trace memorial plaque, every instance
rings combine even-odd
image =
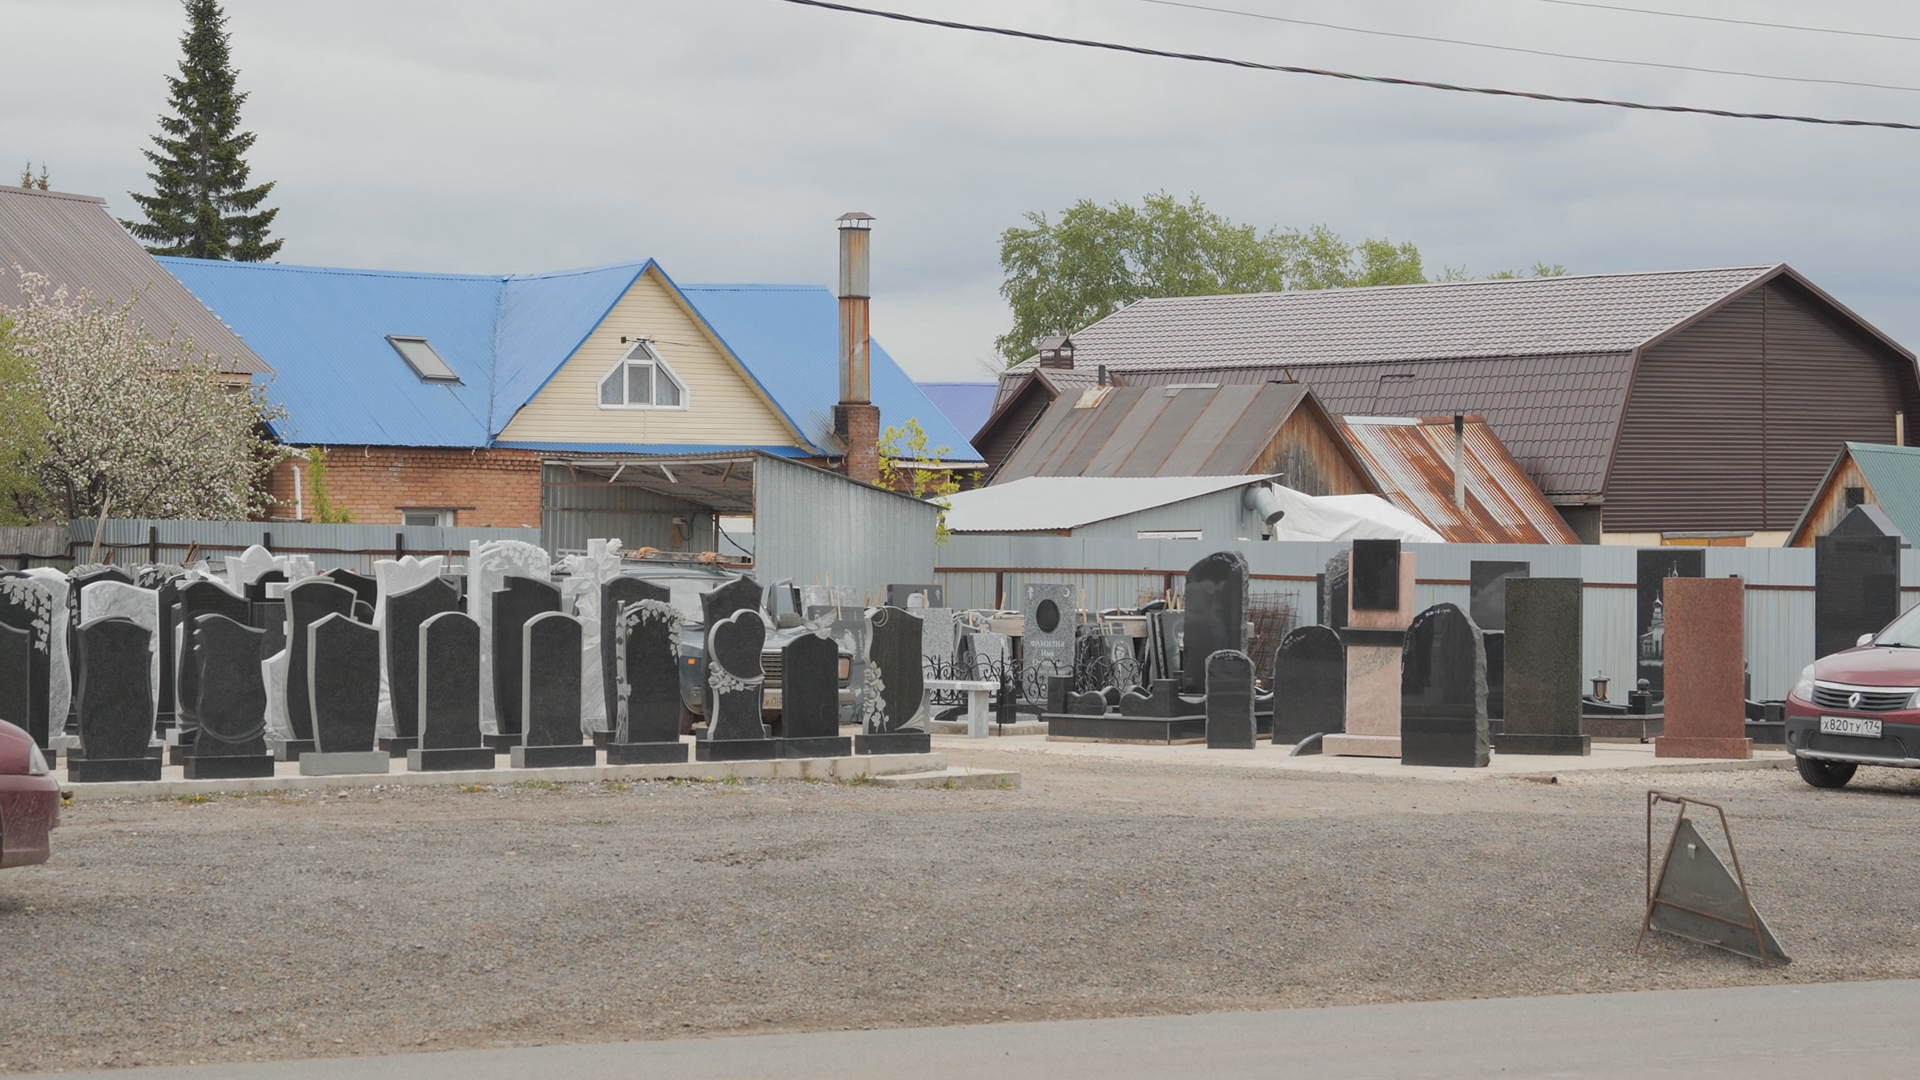
[[[496,754],[485,745],[479,722],[480,682],[480,632],[478,622],[464,612],[448,611],[429,616],[418,627],[416,698],[418,703],[419,747],[407,750],[409,771],[439,771],[494,768]]]
[[[1504,595],[1506,703],[1503,733],[1494,742],[1500,753],[1581,755],[1590,753],[1590,739],[1582,733],[1583,657],[1582,622],[1582,580],[1577,578],[1516,578],[1508,581]]]
[[[1207,660],[1217,651],[1245,652],[1248,603],[1248,567],[1244,556],[1235,550],[1208,555],[1189,568],[1185,580],[1184,609],[1184,669],[1181,676],[1182,693],[1198,695],[1205,692]]]
[[[151,650],[151,631],[128,619],[104,618],[80,626],[77,637],[80,676],[77,691],[80,752],[69,756],[68,779],[76,783],[141,781],[159,781],[161,764],[158,748],[152,746],[155,712],[150,683],[146,676]]]
[[[1254,709],[1254,664],[1245,653],[1222,649],[1210,655],[1206,663],[1206,738],[1209,749],[1254,749],[1257,742],[1257,730]]]
[[[1287,632],[1276,652],[1273,696],[1274,720],[1272,741],[1277,745],[1293,745],[1312,735],[1344,732],[1346,721],[1347,666],[1345,649],[1337,632],[1326,626],[1303,626]]]
[[[1442,603],[1419,613],[1406,633],[1402,666],[1401,743],[1403,765],[1418,766],[1485,767],[1490,764],[1489,728],[1486,713],[1485,661],[1479,630],[1457,606]]]
[[[536,616],[561,611],[560,591],[548,581],[509,575],[503,579],[503,587],[493,592],[492,601],[494,703],[498,733],[504,736],[522,735],[522,696],[524,626]]]
[[[1653,700],[1658,701],[1664,697],[1665,643],[1666,634],[1663,595],[1664,582],[1674,578],[1701,578],[1704,574],[1705,553],[1703,549],[1660,548],[1638,550],[1637,555],[1637,679],[1646,681]]]
[[[1814,656],[1822,657],[1854,647],[1860,636],[1879,632],[1900,613],[1900,538],[1896,536],[1844,536],[1832,534],[1815,539]]]
[[[1674,578],[1664,580],[1664,649],[1666,698],[1663,735],[1654,740],[1656,757],[1750,759],[1752,740],[1745,735],[1745,686],[1744,583],[1738,578]]]

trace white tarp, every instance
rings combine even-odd
[[[1370,494],[1316,497],[1273,484],[1270,488],[1285,514],[1273,526],[1275,540],[1344,541],[1355,539],[1398,539],[1408,542],[1442,543],[1443,538],[1418,518],[1394,506],[1384,498]]]

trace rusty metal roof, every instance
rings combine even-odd
[[[1346,416],[1340,420],[1346,437],[1390,502],[1427,522],[1450,543],[1577,544],[1577,537],[1480,416],[1468,417],[1463,425],[1461,457],[1465,478],[1464,507],[1454,504],[1454,427],[1452,418],[1408,419]]]
[[[1041,419],[993,477],[996,484],[1032,476],[1140,477],[1244,475],[1251,471],[1300,404],[1312,397],[1303,385],[1265,382],[1257,384],[1175,384],[1064,388]]]
[[[73,293],[85,289],[102,299],[124,301],[138,292],[137,311],[150,333],[163,337],[175,331],[221,361],[224,370],[237,374],[270,375],[274,370],[172,276],[108,213],[104,200],[96,197],[0,186],[0,307],[18,303],[13,267],[40,274]]]

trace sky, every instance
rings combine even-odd
[[[873,333],[918,380],[979,381],[994,377],[994,339],[1011,321],[1000,295],[999,235],[1029,214],[1168,191],[1260,228],[1326,225],[1348,237],[1416,242],[1431,274],[1448,265],[1479,275],[1546,262],[1591,274],[1785,262],[1903,343],[1920,347],[1912,181],[1920,167],[1920,132],[1667,115],[1399,88],[1124,55],[894,23],[767,0],[227,0],[255,179],[274,180],[282,263],[451,272],[536,272],[654,257],[679,282],[834,283],[837,216],[852,209],[873,213]],[[867,0],[866,6],[1063,35],[1283,64],[1645,102],[1920,123],[1920,42],[1735,25],[1532,0],[1209,0],[1235,12],[1593,57],[1895,86],[1885,89],[1603,63],[1366,34],[1142,0]],[[100,195],[123,217],[147,183],[141,149],[156,130],[185,22],[177,0],[0,0],[9,83],[0,106],[0,167],[46,163],[55,189]],[[1622,6],[1920,37],[1920,5],[1883,0],[1598,0]]]

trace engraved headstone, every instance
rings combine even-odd
[[[279,581],[285,581],[288,568],[285,561],[260,545],[252,545],[237,555],[226,558],[226,584],[231,592],[246,598],[250,589],[263,575],[271,572],[280,574]]]
[[[680,677],[683,614],[664,595],[623,603],[613,636],[618,650],[612,669],[616,676],[615,735],[608,745],[608,765],[625,765],[687,762],[688,750],[680,740],[683,706]],[[609,583],[610,595],[642,594],[650,590],[667,591],[646,583],[648,589],[611,591],[620,582]]]
[[[1335,630],[1319,625],[1299,627],[1287,632],[1276,652],[1274,671],[1274,721],[1272,741],[1277,745],[1293,745],[1314,734],[1339,733],[1345,731],[1347,678],[1345,648]]]
[[[283,598],[286,614],[288,666],[286,712],[292,739],[276,749],[282,760],[297,760],[300,755],[313,748],[315,738],[309,692],[310,627],[324,617],[336,614],[349,621],[356,598],[353,591],[322,577],[315,577],[287,586]],[[377,716],[377,647],[374,696]]]
[[[927,673],[942,673],[932,677],[948,677],[956,658],[958,639],[956,611],[941,607],[928,607],[915,612],[922,620],[923,658]]]
[[[1219,650],[1208,656],[1205,667],[1206,715],[1207,746],[1211,749],[1252,749],[1256,747],[1257,731],[1254,709],[1254,665],[1246,654],[1233,650]]]
[[[458,590],[436,577],[410,590],[385,597],[383,607],[384,623],[380,628],[393,736],[388,742],[389,753],[398,757],[419,746],[419,652],[421,645],[420,627],[428,620],[442,613],[459,611]]]
[[[743,607],[707,627],[706,737],[696,742],[696,760],[732,760],[748,758],[771,758],[778,755],[778,744],[769,737],[761,717],[764,693],[764,673],[761,653],[765,643],[765,625],[757,610]]]
[[[299,760],[301,775],[334,775],[389,772],[389,754],[376,748],[379,690],[380,649],[378,631],[342,612],[330,612],[306,627],[305,689],[315,749],[301,752]],[[351,590],[328,584],[346,594],[351,607]]]
[[[510,764],[516,768],[586,767],[597,763],[596,747],[585,742],[580,722],[582,690],[580,674],[583,654],[581,620],[554,610],[533,615],[522,626],[520,712],[524,727],[522,744],[511,748]]]
[[[11,723],[25,730],[30,727],[33,643],[28,631],[0,622],[0,721]]]
[[[496,723],[501,736],[519,737],[523,733],[522,696],[524,626],[536,616],[561,611],[560,591],[548,581],[509,575],[492,595],[491,614],[494,653],[492,666]]]
[[[82,623],[104,618],[124,618],[134,622],[148,631],[150,640],[155,646],[150,656],[148,665],[150,692],[155,701],[159,702],[160,670],[157,644],[161,636],[161,630],[158,592],[114,579],[95,578],[79,592]]]
[[[251,611],[245,598],[213,579],[203,578],[178,584],[171,634],[176,645],[174,672],[175,706],[177,724],[184,734],[198,727],[193,708],[198,701],[197,664],[193,658],[191,630],[197,617],[206,614],[217,614],[243,625],[251,625]],[[270,697],[270,710],[284,714],[284,701]]]
[[[1236,550],[1207,555],[1188,570],[1185,581],[1184,655],[1181,687],[1182,693],[1198,695],[1205,692],[1207,660],[1217,651],[1245,651],[1248,604],[1248,567],[1245,557]]]
[[[568,555],[562,560],[566,571],[562,584],[563,607],[582,621],[582,698],[581,721],[583,734],[592,736],[598,745],[606,741],[615,721],[608,692],[612,652],[605,638],[618,609],[608,612],[603,605],[603,586],[622,575],[621,542],[599,538],[589,539],[586,553]]]
[[[18,722],[43,749],[49,745],[52,697],[50,689],[52,658],[56,635],[63,645],[66,637],[65,608],[55,609],[55,594],[47,585],[23,573],[0,573],[0,624],[27,633],[30,644],[27,690],[28,709],[25,719]],[[67,702],[62,702],[59,712],[64,724]]]
[[[1900,536],[1850,536],[1830,534],[1815,540],[1814,637],[1815,658],[1852,648],[1862,635],[1878,633],[1900,613]]]
[[[603,707],[609,730],[617,731],[619,712],[619,654],[622,644],[620,621],[623,613],[628,606],[647,600],[663,603],[670,602],[670,590],[660,584],[629,576],[617,576],[598,586],[597,612],[600,625],[599,645]],[[609,764],[640,762],[614,762],[610,755]]]
[[[185,779],[222,779],[274,776],[275,762],[266,745],[266,690],[261,662],[261,650],[265,632],[217,614],[198,616],[192,629],[198,693],[195,710],[199,725],[196,737],[181,759]]]
[[[703,593],[700,597],[704,624],[710,630],[719,622],[742,610],[760,611],[763,601],[763,590],[753,578],[744,576],[732,579]]]
[[[1672,578],[1701,578],[1705,572],[1705,553],[1703,549],[1660,548],[1637,551],[1637,679],[1645,680],[1653,700],[1657,702],[1664,698],[1665,672],[1666,619],[1663,592],[1665,583]]]
[[[927,729],[928,708],[922,668],[922,624],[919,617],[904,609],[883,606],[869,615],[868,649],[865,685],[861,689],[862,730],[855,743],[856,753],[922,753],[930,751],[930,735]]]
[[[1320,611],[1319,623],[1336,630],[1347,626],[1349,617],[1351,549],[1338,553],[1327,562],[1324,572],[1318,578]]]
[[[245,587],[244,596],[249,603],[257,605],[265,604],[272,600],[277,586],[282,586],[290,581],[288,574],[281,569],[271,569],[262,573]]]
[[[144,677],[151,650],[151,631],[126,618],[104,618],[84,624],[78,632],[80,679],[78,687],[80,751],[69,756],[68,779],[76,783],[136,781],[159,781],[161,762],[159,748],[152,745],[155,712],[149,680]]]
[[[478,622],[462,611],[445,611],[428,617],[417,627],[417,666],[416,691],[419,725],[419,746],[407,751],[408,771],[444,771],[494,768],[496,753],[486,745],[479,725],[480,677],[480,635]]]
[[[1403,765],[1421,766],[1486,767],[1490,762],[1489,728],[1486,713],[1485,661],[1479,630],[1462,610],[1451,604],[1439,604],[1418,614],[1406,634],[1402,665],[1401,741]]]
[[[1590,754],[1590,738],[1582,733],[1582,580],[1577,578],[1512,578],[1503,590],[1506,658],[1506,712],[1502,734],[1495,739],[1495,747],[1500,753],[1579,755]]]
[[[811,605],[804,607],[804,617],[810,625],[825,625],[836,644],[850,659],[849,685],[856,689],[853,701],[841,704],[840,724],[859,724],[859,706],[857,690],[865,681],[867,623],[864,609],[856,603]],[[821,589],[803,590],[803,595],[815,595],[828,590]],[[1001,640],[1011,649],[1011,639],[1002,636]]]
[[[1028,583],[1024,589],[1024,626],[1021,644],[1022,666],[1029,689],[1043,686],[1046,677],[1072,675],[1075,661],[1077,615],[1071,585],[1049,583]]]
[[[72,711],[72,701],[75,691],[77,638],[71,633],[58,632],[57,625],[49,624],[52,631],[48,636],[47,693],[50,737],[62,734],[62,718],[76,719]],[[23,574],[50,592],[53,612],[70,610],[71,587],[66,575],[51,567],[37,567],[26,570]],[[72,629],[77,632],[77,624],[72,624]]]
[[[164,730],[177,726],[176,678],[177,668],[179,587],[185,581],[177,568],[150,568],[146,570],[161,571],[150,575],[143,571],[140,582],[154,587],[158,615],[156,639],[156,657],[158,669],[157,698],[157,727]]]
[[[806,633],[794,639],[782,649],[783,682],[781,756],[787,758],[814,758],[843,757],[851,754],[851,739],[839,735],[839,647],[824,633]]]

